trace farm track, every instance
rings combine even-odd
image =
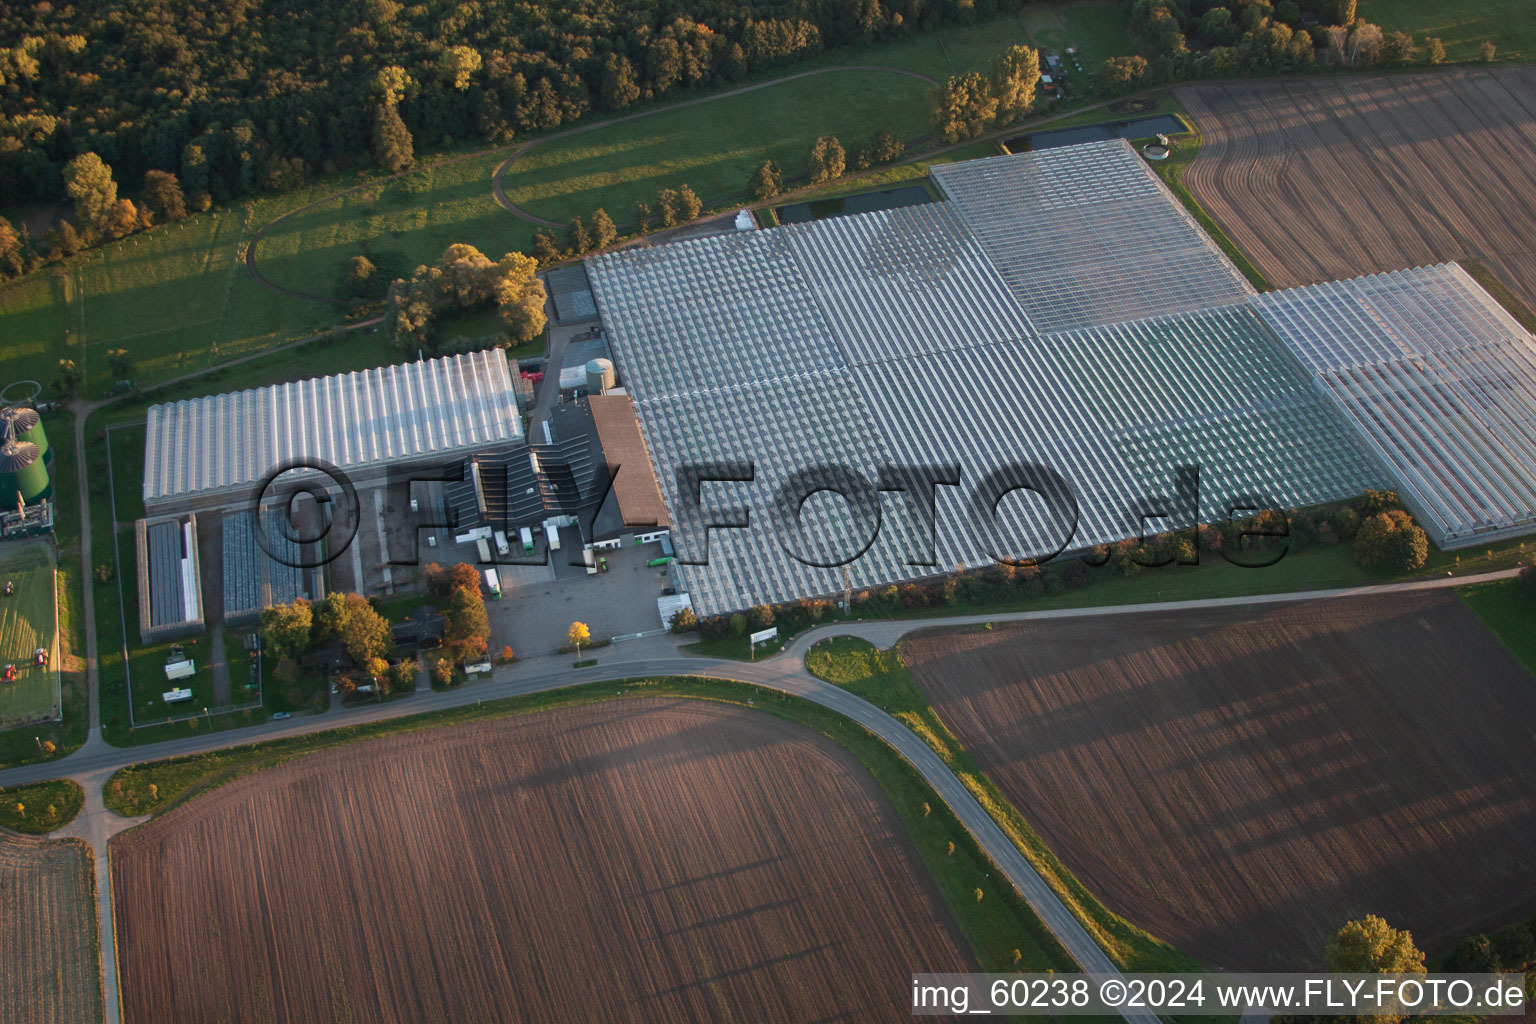
[[[216,791],[112,841],[112,869],[124,979],[125,1020],[137,1024],[166,1020],[565,1021],[894,1019],[905,1014],[910,970],[969,971],[978,969],[898,817],[872,777],[852,755],[809,729],[765,714],[713,703],[649,699],[582,706],[456,729],[389,737],[318,754]],[[166,950],[201,950],[196,957],[166,956]]]
[[[1176,93],[1204,136],[1201,152],[1187,173],[1187,185],[1207,210],[1276,287],[1284,288],[1463,258],[1475,259],[1493,269],[1529,306],[1536,301],[1536,168],[1529,155],[1536,146],[1536,66],[1368,77],[1321,76],[1180,86]]]
[[[1443,591],[1280,606],[1020,624],[985,632],[917,634],[902,646],[911,671],[944,721],[1056,854],[1112,910],[1218,969],[1293,972],[1320,967],[1325,940],[1345,920],[1374,912],[1405,928],[1432,954],[1445,952],[1456,940],[1536,911],[1536,766],[1529,753],[1536,698],[1530,674],[1453,594]]]
[[[505,193],[502,182],[505,173],[516,160],[537,146],[631,121],[765,89],[802,78],[834,72],[884,72],[914,78],[937,86],[937,81],[927,75],[906,69],[874,65],[842,65],[797,73],[723,92],[708,95],[619,117],[562,130],[513,145],[509,157],[492,173],[491,188],[493,196],[501,207],[519,218],[539,226],[559,228],[564,225],[528,213],[512,203]],[[263,275],[257,265],[256,255],[260,241],[279,224],[351,194],[390,183],[420,171],[423,167],[414,167],[400,173],[369,180],[327,195],[289,211],[262,225],[247,242],[244,258],[247,273],[258,286],[273,293],[296,299],[335,306],[346,306],[349,300],[309,293],[279,285]],[[478,158],[509,147],[495,146],[436,161],[424,166],[436,169]]]
[[[0,1021],[34,1024],[78,1024],[101,1021],[103,1008],[92,875],[92,854],[88,845],[77,840],[49,841],[0,834],[0,964]]]

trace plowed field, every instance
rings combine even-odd
[[[1203,135],[1203,148],[1186,176],[1189,188],[1235,242],[1278,288],[1470,257],[1491,268],[1528,305],[1536,308],[1536,160],[1536,67],[1516,67],[1387,77],[1303,76],[1277,81],[1216,83],[1181,87],[1176,93]]]
[[[126,1021],[374,1022],[891,1020],[906,1016],[910,971],[977,969],[898,818],[865,768],[830,741],[766,714],[697,701],[621,700],[462,727],[395,736],[320,753],[223,787],[113,841],[113,873]]]
[[[76,840],[50,841],[0,835],[0,1021],[33,1024],[79,1024],[103,1019],[92,855],[87,845]]]
[[[1346,920],[1374,912],[1411,931],[1426,952],[1443,952],[1459,938],[1536,912],[1536,680],[1453,594],[1444,592],[1263,607],[1039,621],[968,633],[925,633],[906,642],[903,656],[940,715],[1069,868],[1113,910],[1217,968],[1258,971],[1320,968],[1325,939]]]

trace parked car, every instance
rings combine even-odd
[[[283,711],[272,713],[271,719],[274,721],[285,720],[291,718],[291,712]]]

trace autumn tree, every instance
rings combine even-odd
[[[601,207],[593,212],[591,220],[591,231],[593,248],[603,249],[613,244],[618,235],[617,227],[611,217]]]
[[[149,170],[144,175],[144,205],[159,223],[175,222],[185,218],[187,214],[185,197],[181,186],[175,175],[159,170]]]
[[[382,103],[388,105],[395,105],[404,99],[407,88],[414,83],[405,69],[395,65],[389,65],[380,69],[374,77],[373,88]]]
[[[392,636],[389,622],[382,617],[366,598],[358,594],[346,594],[345,599],[346,612],[340,635],[343,647],[356,665],[364,665],[371,659],[385,657],[392,645]]]
[[[1485,40],[1480,44],[1479,51],[1481,60],[1485,62],[1490,62],[1494,61],[1497,51],[1496,44],[1489,40]]]
[[[561,261],[563,255],[553,234],[548,230],[541,228],[535,231],[533,237],[533,256],[541,266],[551,266]]]
[[[1148,64],[1145,58],[1139,55],[1109,57],[1103,62],[1093,76],[1091,86],[1093,93],[1099,96],[1109,96],[1131,91],[1141,85],[1146,79],[1148,72]]]
[[[1425,37],[1424,62],[1430,66],[1438,65],[1444,62],[1446,58],[1446,51],[1442,40],[1438,37]]]
[[[438,61],[438,73],[458,92],[465,92],[470,86],[473,75],[482,68],[482,59],[480,53],[472,47],[461,45],[446,48],[440,55]]]
[[[1039,52],[1028,46],[1012,45],[993,60],[990,70],[990,83],[996,102],[995,118],[998,124],[1009,124],[1026,114],[1033,105],[1040,74]]]
[[[571,623],[567,633],[568,644],[573,647],[579,656],[581,647],[590,642],[591,637],[589,627],[584,622],[576,621]]]
[[[695,220],[702,214],[702,202],[687,183],[680,186],[677,192],[677,207],[679,219],[684,222]]]
[[[64,166],[63,174],[66,194],[73,203],[76,221],[83,226],[97,227],[105,222],[117,207],[117,187],[112,175],[112,169],[96,153],[88,152],[75,157]]]
[[[1424,954],[1415,946],[1410,932],[1393,928],[1380,916],[1370,915],[1362,919],[1346,922],[1326,944],[1327,968],[1334,973],[1373,974],[1425,974]],[[1398,1024],[1405,1019],[1402,1015],[1382,1014],[1365,1018],[1376,1024]]]
[[[873,164],[885,164],[894,162],[903,154],[904,145],[900,138],[893,132],[887,129],[880,129],[873,134],[869,148],[870,157]]]
[[[536,276],[538,261],[524,254],[512,251],[495,263],[473,246],[460,243],[448,247],[436,265],[419,267],[409,279],[397,280],[389,287],[386,325],[392,339],[400,348],[434,348],[434,331],[437,318],[444,312],[496,305],[509,343],[522,344],[538,336],[546,326],[544,285]]]
[[[26,268],[25,251],[21,236],[9,220],[0,215],[0,276],[9,277],[19,276]]]
[[[409,130],[401,118],[394,102],[382,102],[376,110],[373,136],[375,157],[378,163],[392,173],[401,173],[414,165],[414,142]]]
[[[782,174],[776,164],[766,159],[759,164],[753,173],[749,183],[749,192],[755,201],[761,202],[773,199],[781,193],[783,184]]]
[[[368,297],[376,294],[375,289],[378,276],[375,264],[364,255],[359,254],[351,258],[346,265],[344,291],[348,297]]]
[[[835,136],[821,136],[813,144],[809,153],[809,161],[810,180],[812,184],[822,184],[842,176],[846,167],[846,155],[843,147]]]
[[[611,110],[623,110],[640,98],[641,91],[637,82],[633,65],[627,57],[616,53],[611,53],[605,58],[601,90],[602,101],[605,108]]]
[[[650,205],[642,200],[634,205],[633,213],[638,233],[644,235],[650,231],[652,212]]]
[[[300,598],[288,603],[273,605],[262,610],[260,617],[260,635],[263,654],[275,662],[284,659],[297,661],[310,650],[313,625],[313,611],[311,603],[306,599]]]
[[[456,650],[458,657],[464,660],[473,660],[484,656],[488,648],[490,625],[483,597],[478,586],[474,588],[458,587],[451,593],[445,616],[445,641]]]
[[[1357,560],[1365,567],[1405,573],[1420,568],[1425,564],[1428,554],[1428,538],[1423,529],[1415,523],[1408,513],[1400,509],[1392,509],[1366,517],[1361,524],[1355,538],[1354,549]]]
[[[589,251],[592,247],[592,237],[583,219],[579,215],[572,217],[568,224],[566,233],[568,249],[573,254],[579,256]]]
[[[974,137],[990,126],[996,113],[997,103],[988,80],[978,73],[952,76],[934,92],[932,107],[933,126],[942,141],[951,143]]]
[[[668,228],[676,225],[678,221],[678,193],[672,189],[661,189],[658,194],[656,208],[657,219],[662,227]]]
[[[1405,32],[1399,31],[1393,31],[1384,36],[1382,44],[1381,57],[1384,62],[1401,66],[1412,62],[1416,53],[1416,49],[1412,36]]]

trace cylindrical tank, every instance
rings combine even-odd
[[[9,427],[10,435],[19,440],[30,442],[38,446],[43,463],[52,465],[53,456],[37,410],[24,406],[10,406],[0,409],[0,421]],[[0,431],[0,439],[5,434]]]
[[[610,359],[600,357],[589,360],[585,367],[588,394],[601,395],[616,385],[616,379],[615,367]]]
[[[15,508],[19,496],[29,504],[51,496],[51,481],[37,444],[12,438],[0,443],[0,503],[7,509]]]

